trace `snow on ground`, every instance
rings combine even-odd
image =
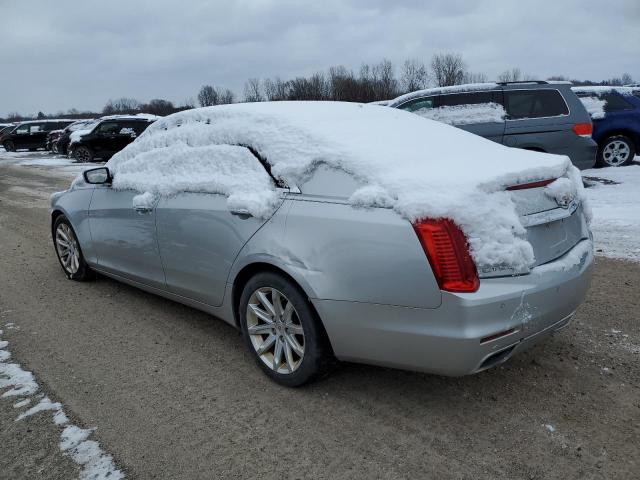
[[[0,146],[0,164],[7,163],[27,167],[31,167],[40,170],[44,170],[63,177],[70,178],[74,178],[85,170],[103,165],[103,162],[84,163],[77,163],[71,158],[61,155],[57,155],[42,151],[28,152],[30,151],[7,152]]]
[[[79,479],[106,480],[116,480],[123,479],[124,475],[115,465],[111,456],[104,452],[96,441],[87,439],[95,429],[83,429],[71,424],[60,403],[51,401],[48,397],[38,393],[40,388],[31,372],[26,371],[17,363],[9,363],[10,353],[7,348],[8,341],[0,341],[0,391],[5,389],[0,398],[21,398],[12,405],[18,410],[30,404],[32,399],[39,400],[35,405],[19,413],[14,421],[27,421],[30,416],[52,411],[52,421],[61,428],[59,447],[62,453],[70,457],[81,467]],[[0,329],[0,338],[4,332]]]
[[[629,259],[640,262],[640,157],[636,157],[634,164],[624,167],[615,167],[586,170],[582,172],[583,177],[589,188],[585,188],[585,193],[590,203],[593,213],[591,227],[594,237],[596,253],[607,257]]]

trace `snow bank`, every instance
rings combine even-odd
[[[597,97],[591,96],[580,96],[579,98],[582,103],[585,107],[587,111],[590,115],[592,119],[601,119],[605,117],[605,112],[606,100]]]
[[[591,226],[597,253],[608,257],[628,259],[640,262],[640,194],[640,157],[636,157],[636,164],[624,167],[614,167],[586,170],[582,172],[585,179],[591,186],[583,190],[593,211],[593,219]]]
[[[201,108],[177,113],[155,122],[135,141],[113,157],[107,164],[113,174],[115,188],[132,188],[153,198],[181,191],[210,191],[226,195],[235,208],[245,208],[258,216],[269,215],[275,202],[274,188],[260,169],[258,161],[237,145],[249,145],[271,164],[271,174],[291,185],[301,185],[321,163],[348,172],[367,185],[353,194],[352,203],[361,206],[384,206],[392,208],[410,221],[426,217],[447,217],[459,224],[467,236],[474,259],[479,266],[509,265],[519,269],[534,263],[532,246],[525,240],[525,231],[505,186],[563,176],[571,169],[570,159],[564,157],[508,148],[456,128],[396,109],[367,105],[332,102],[266,102]],[[234,176],[236,162],[240,163],[243,174],[239,182]]]
[[[451,125],[459,125],[498,122],[503,122],[506,114],[503,106],[496,103],[484,103],[477,104],[450,106],[435,108],[422,108],[411,112],[423,117]]]
[[[489,82],[485,83],[476,83],[443,87],[432,88],[420,90],[408,93],[389,101],[388,106],[394,107],[411,99],[433,95],[460,93],[474,91],[490,90],[498,87],[498,83]]]

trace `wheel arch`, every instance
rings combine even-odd
[[[315,316],[322,331],[330,346],[331,342],[321,317],[315,306],[311,300],[310,289],[308,285],[304,286],[305,281],[299,281],[296,277],[279,266],[262,260],[247,264],[238,271],[233,280],[231,290],[231,297],[234,325],[240,330],[240,323],[239,304],[241,296],[245,286],[250,279],[258,273],[269,272],[281,275],[291,282],[302,292],[307,299],[311,310]]]
[[[615,128],[607,131],[600,134],[597,142],[599,148],[602,148],[604,144],[609,138],[622,135],[627,137],[631,139],[637,152],[640,150],[640,134],[630,129],[622,128]]]

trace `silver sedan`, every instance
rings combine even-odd
[[[231,208],[222,194],[188,193],[161,197],[153,205],[132,202],[138,192],[113,188],[110,169],[103,167],[84,172],[84,181],[51,198],[51,226],[55,249],[66,276],[73,280],[89,280],[96,272],[207,312],[238,328],[261,369],[274,380],[288,386],[298,386],[327,372],[336,359],[451,375],[471,374],[495,366],[567,324],[587,293],[593,257],[590,235],[580,203],[561,204],[542,194],[542,184],[516,185],[512,195],[522,195],[534,208],[522,220],[539,264],[524,275],[476,270],[460,228],[444,218],[411,223],[389,208],[356,208],[347,201],[360,184],[341,169],[319,168],[302,184],[278,188],[279,205],[269,218],[256,218],[244,210]]]

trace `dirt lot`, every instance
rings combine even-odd
[[[43,168],[8,165],[0,160],[0,324],[13,359],[34,373],[47,395],[61,403],[77,425],[98,428],[94,436],[130,478],[269,478],[608,479],[638,479],[640,463],[640,264],[598,258],[591,293],[570,327],[501,367],[470,377],[449,378],[350,364],[341,365],[330,378],[302,389],[289,390],[270,383],[253,364],[238,335],[230,326],[205,314],[103,278],[84,284],[66,281],[56,261],[48,229],[47,195],[68,185],[68,173],[56,177]],[[43,413],[16,423],[13,401],[0,398],[0,478],[77,478],[77,467],[56,450],[60,432]]]

